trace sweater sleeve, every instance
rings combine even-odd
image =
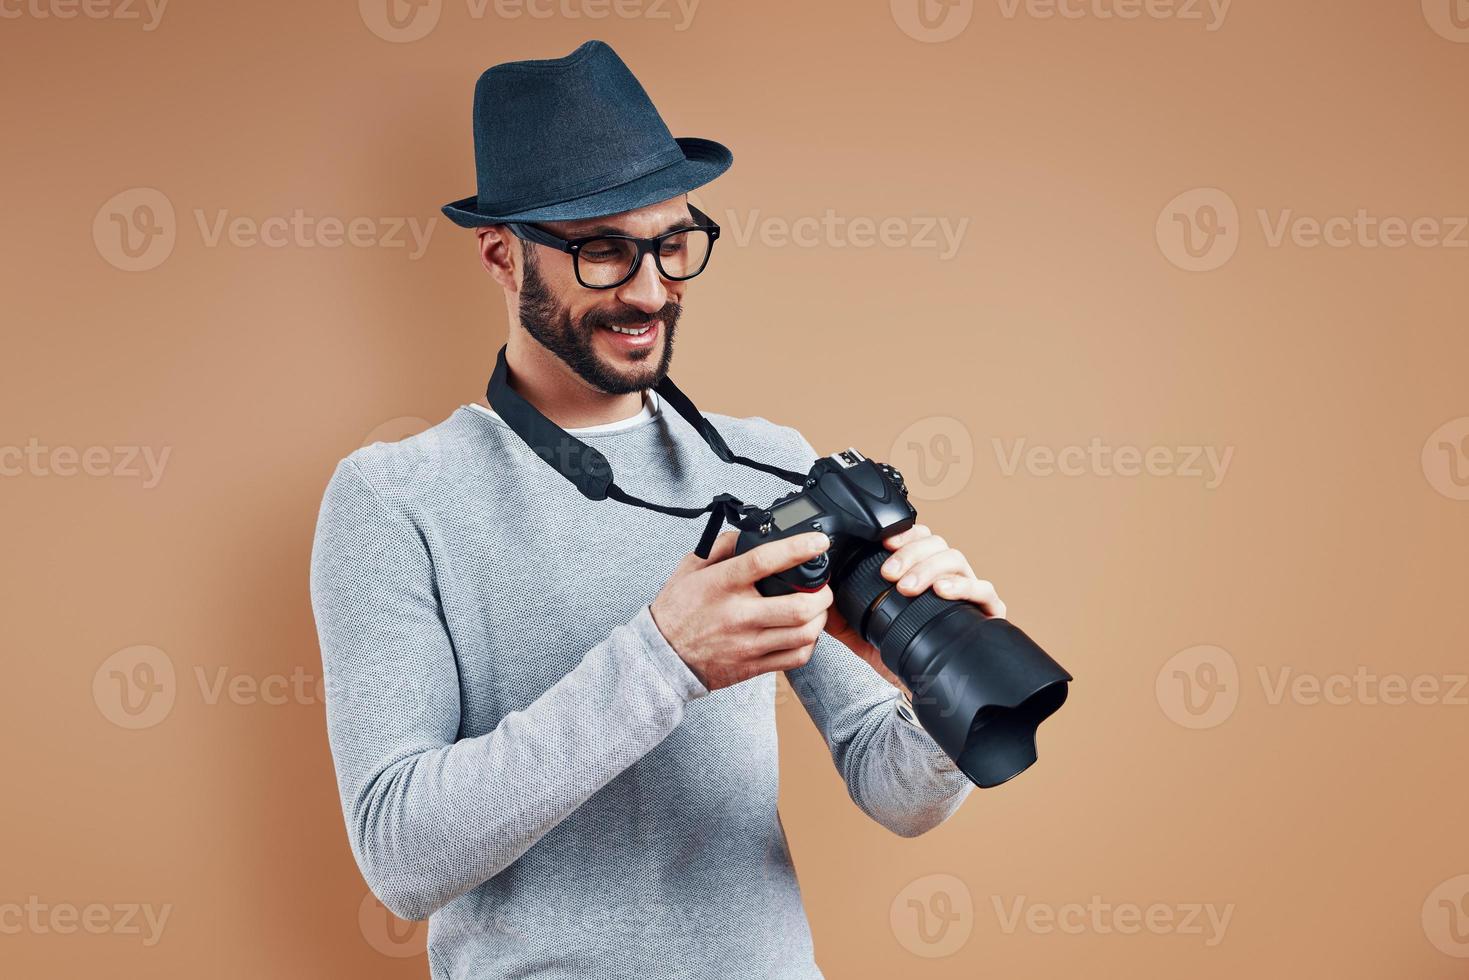
[[[853,802],[873,819],[898,835],[912,838],[936,827],[956,811],[974,787],[925,730],[899,713],[903,694],[836,638],[823,631],[807,664],[785,673],[801,703],[822,734]],[[794,468],[804,471],[816,460],[815,450],[795,429],[786,430],[799,444]]]
[[[350,458],[338,465],[323,497],[312,554],[310,588],[322,654],[328,733],[351,850],[368,885],[388,909],[404,919],[420,919],[502,871],[594,793],[657,745],[680,724],[687,702],[708,692],[660,633],[647,606],[590,649],[577,665],[525,709],[507,714],[491,732],[460,740],[460,694],[456,655],[439,602],[431,559],[423,538],[408,519],[384,502]]]
[[[899,710],[903,694],[858,657],[839,640],[823,632],[807,665],[785,673],[802,705],[823,736],[854,803],[878,823],[900,836],[915,837],[938,826],[957,810],[974,787],[922,727],[902,717]]]

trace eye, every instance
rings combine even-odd
[[[580,250],[580,255],[583,260],[593,262],[609,262],[625,260],[630,253],[629,243],[619,240],[607,239],[587,242]]]

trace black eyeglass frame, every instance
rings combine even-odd
[[[524,240],[554,248],[573,256],[573,268],[579,284],[588,289],[610,289],[619,287],[634,278],[641,267],[645,256],[651,252],[660,275],[671,281],[686,281],[699,275],[707,267],[720,233],[719,225],[693,205],[688,204],[691,215],[699,224],[672,229],[654,238],[639,238],[627,235],[603,234],[564,239],[532,224],[516,222],[506,222],[512,233]],[[628,272],[620,281],[605,285],[590,284],[582,278],[579,265],[579,252],[587,243],[606,240],[619,240],[635,242],[638,252]],[[661,255],[661,245],[664,240],[691,231],[706,231],[710,237],[709,248],[699,269],[685,276],[670,275],[663,266]]]

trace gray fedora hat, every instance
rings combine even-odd
[[[609,44],[591,39],[563,58],[504,63],[487,69],[479,77],[474,94],[473,127],[478,194],[442,206],[443,214],[463,228],[502,223],[571,220],[621,213],[672,198],[705,184],[722,174],[732,163],[732,152],[716,141],[673,137],[641,84]]]

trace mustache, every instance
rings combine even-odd
[[[635,309],[627,309],[620,311],[595,310],[588,313],[582,318],[583,327],[593,329],[599,326],[612,326],[633,327],[647,324],[655,320],[659,320],[666,325],[673,325],[681,314],[681,304],[671,301],[655,313],[650,315]]]

